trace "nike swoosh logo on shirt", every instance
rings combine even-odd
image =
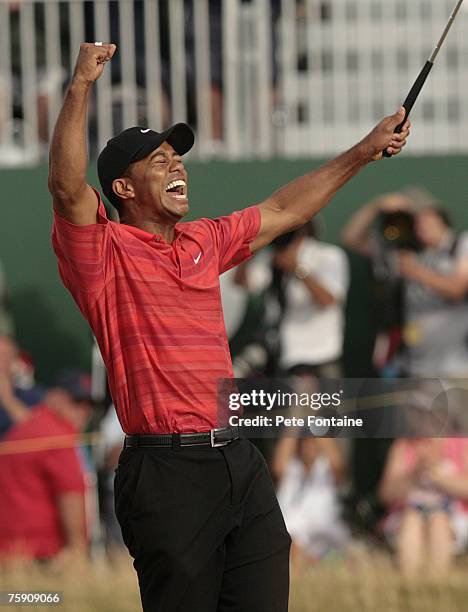
[[[149,127],[148,129],[142,129],[139,131],[143,134],[146,133],[150,131]]]
[[[197,264],[198,264],[199,261],[202,254],[201,251],[195,259],[194,257],[194,263]]]

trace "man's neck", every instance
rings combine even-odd
[[[149,233],[154,234],[163,238],[164,242],[170,244],[173,242],[175,234],[175,222],[161,222],[148,219],[132,219],[129,217],[123,217],[120,221],[121,223],[135,227]]]
[[[175,224],[162,223],[149,221],[143,221],[139,223],[134,225],[140,229],[149,233],[162,237],[165,242],[169,244],[173,242],[175,234]]]

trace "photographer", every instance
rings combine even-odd
[[[395,324],[400,323],[402,343],[399,348],[397,360],[401,374],[408,376],[427,377],[466,377],[468,370],[468,232],[456,233],[452,230],[447,213],[434,198],[423,189],[409,189],[405,192],[385,195],[365,206],[353,216],[343,231],[343,242],[349,249],[372,258],[374,270],[378,272],[387,271],[386,281],[393,289],[393,310],[401,310],[392,318]],[[378,232],[371,230],[377,220]]]
[[[263,292],[265,310],[263,324],[263,334],[268,356],[266,375],[289,374],[333,378],[340,376],[344,326],[344,308],[349,280],[348,262],[345,253],[338,247],[318,240],[316,222],[311,222],[306,226],[280,237],[273,242],[271,250],[258,254],[253,262],[238,268],[235,281],[253,292]]]

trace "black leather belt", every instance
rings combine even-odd
[[[240,438],[238,428],[233,427],[213,429],[206,432],[179,434],[133,434],[125,436],[125,447],[170,447],[205,446],[210,446],[214,448],[224,446]]]

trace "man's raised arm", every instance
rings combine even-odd
[[[74,224],[85,225],[96,223],[97,201],[95,194],[86,181],[86,173],[88,161],[86,139],[86,120],[88,100],[92,85],[102,73],[105,63],[112,58],[116,48],[114,44],[104,44],[98,47],[93,43],[83,43],[80,48],[72,80],[68,88],[63,105],[55,126],[50,152],[49,169],[49,190],[52,195],[54,207],[59,214]]]
[[[406,122],[401,134],[395,133],[395,129],[402,121],[406,112],[402,106],[395,115],[386,118],[377,125],[368,136],[348,151],[314,171],[307,174],[282,187],[266,200],[259,205],[261,213],[261,225],[259,233],[251,245],[251,250],[254,251],[268,244],[276,237],[299,227],[304,224],[322,209],[343,185],[355,175],[368,163],[382,158],[383,151],[387,150],[391,155],[397,155],[405,145],[409,134],[410,122]]]

